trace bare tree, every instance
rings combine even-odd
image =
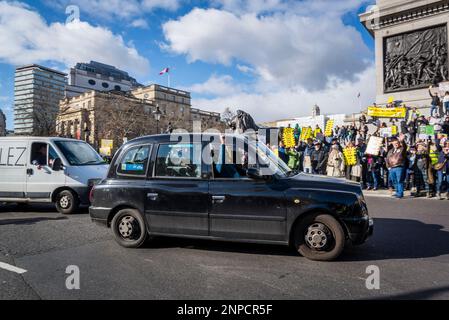
[[[112,139],[115,141],[114,145],[117,146],[122,143],[124,138],[130,139],[144,135],[155,133],[156,128],[152,114],[152,110],[151,106],[140,101],[139,100],[131,99],[125,101],[122,97],[110,94],[107,97],[104,102],[96,106],[95,114],[96,112],[95,120],[99,139]]]

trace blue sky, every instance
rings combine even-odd
[[[171,86],[191,91],[194,107],[221,112],[227,107],[234,109],[240,108],[249,112],[260,122],[309,114],[313,104],[318,103],[325,113],[359,112],[358,92],[362,93],[363,104],[369,104],[374,98],[374,80],[373,40],[359,22],[358,15],[373,1],[351,0],[210,0],[108,0],[55,0],[16,2],[0,1],[0,107],[7,114],[7,127],[13,129],[13,92],[14,70],[17,65],[36,63],[66,71],[76,63],[94,60],[115,65],[127,71],[144,84],[156,83],[167,85],[167,77],[157,75],[164,67],[171,67]],[[68,5],[76,5],[80,11],[80,21],[65,22],[68,16],[65,12]]]

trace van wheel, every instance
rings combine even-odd
[[[133,209],[122,209],[114,216],[112,220],[111,225],[115,239],[121,246],[129,248],[138,248],[144,243],[147,238],[147,232],[144,220],[141,215],[137,210]]]
[[[345,235],[341,225],[333,216],[326,214],[314,214],[307,216],[301,220],[295,229],[295,246],[298,252],[303,256],[311,260],[322,261],[331,261],[336,259],[340,255],[344,248],[345,244]]]
[[[68,190],[63,190],[57,195],[56,200],[56,207],[58,211],[62,214],[71,214],[77,211],[79,207],[79,200],[78,198],[72,191]]]

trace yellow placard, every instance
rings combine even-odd
[[[107,139],[101,139],[101,148],[111,148],[112,150],[113,146],[113,140]]]
[[[292,128],[284,128],[283,133],[283,138],[284,146],[287,148],[291,148],[296,146],[294,135],[294,129]]]
[[[391,127],[391,132],[393,136],[397,134],[398,132],[398,127],[394,125],[394,126]]]
[[[312,130],[312,128],[308,127],[303,127],[301,133],[300,140],[303,141],[307,141],[307,139],[311,138],[313,133]]]
[[[346,147],[343,151],[344,158],[345,160],[345,164],[350,166],[358,164],[357,163],[356,148],[354,147]]]
[[[325,136],[327,137],[331,137],[332,136],[332,132],[334,125],[334,120],[328,120],[326,124],[325,132]]]
[[[406,108],[402,107],[392,108],[372,107],[368,107],[368,116],[374,117],[385,118],[405,118],[406,114]]]
[[[112,154],[112,148],[106,147],[104,148],[100,148],[99,153],[101,154],[99,155],[107,156],[111,156]]]
[[[395,97],[391,96],[387,99],[389,100],[386,102],[390,104],[394,102],[394,98]]]

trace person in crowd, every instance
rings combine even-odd
[[[345,170],[345,175],[346,179],[351,180],[355,180],[358,178],[354,176],[353,175],[354,171],[353,169],[355,165],[346,163]],[[355,147],[352,141],[350,141],[346,144],[345,148],[355,148]]]
[[[294,130],[294,136],[296,144],[298,144],[301,133],[301,129],[299,125],[300,124],[296,124]]]
[[[369,129],[368,125],[364,124],[363,124],[360,130],[361,139],[362,137],[365,141],[367,140],[367,136],[369,131]]]
[[[367,187],[367,176],[368,172],[367,163],[367,159],[365,154],[367,145],[365,144],[365,140],[362,138],[358,138],[356,147],[357,163],[361,170],[360,175],[361,173],[360,179],[361,185],[363,189]]]
[[[420,115],[416,121],[416,127],[419,128],[421,126],[425,126],[429,124],[428,120],[426,119],[424,115]]]
[[[409,122],[412,121],[416,121],[419,116],[421,116],[420,112],[419,112],[418,108],[414,107],[413,109],[409,111],[409,116],[408,120]]]
[[[318,134],[322,133],[322,131],[318,124],[317,124],[313,132],[314,139],[315,138],[319,137],[318,136]]]
[[[307,138],[307,143],[303,145],[303,147],[299,150],[303,151],[303,168],[305,173],[312,173],[312,166],[311,159],[311,155],[314,150],[313,141],[310,137],[308,140]]]
[[[437,174],[437,184],[436,182],[437,198],[443,200],[442,194],[443,188],[443,182],[446,181],[446,199],[449,200],[449,185],[448,187],[449,181],[448,179],[449,175],[449,143],[446,143],[439,155],[438,163],[435,167]]]
[[[448,135],[449,137],[449,116],[446,116],[446,117],[442,125],[442,133]]]
[[[445,116],[449,116],[449,91],[446,91],[443,97],[443,111]]]
[[[286,154],[286,149],[283,141],[282,140],[279,142],[278,153],[279,158],[287,164],[289,159],[287,153]]]
[[[340,177],[344,176],[345,163],[343,154],[340,150],[338,144],[332,144],[331,146],[331,150],[329,153],[327,163],[327,167],[326,171],[328,176],[336,177]]]
[[[314,143],[314,149],[311,154],[312,173],[317,174],[323,175],[325,174],[327,159],[327,155],[322,145],[322,143],[318,141]]]
[[[367,190],[372,190],[377,191],[381,185],[381,169],[382,163],[383,161],[381,156],[379,156],[367,155],[367,169],[368,173],[367,180]]]
[[[293,171],[298,171],[299,161],[299,155],[298,151],[295,148],[291,147],[293,148],[289,148],[287,152],[288,160],[287,164],[289,168]]]
[[[438,93],[433,94],[431,91],[431,90],[433,87],[434,86],[430,86],[429,90],[429,94],[431,98],[431,108],[430,113],[433,118],[434,113],[438,113],[439,106],[440,104],[440,98],[438,95]]]
[[[421,191],[424,190],[426,193],[428,198],[431,198],[431,194],[429,184],[428,169],[429,171],[430,162],[428,144],[421,141],[417,143],[417,149],[415,161],[414,166],[414,183],[416,187],[416,193],[414,194],[416,197],[420,196]]]
[[[415,182],[414,173],[414,169],[416,157],[416,147],[414,146],[410,146],[407,157],[408,158],[406,171],[405,184],[405,190],[409,190],[413,193],[417,192],[416,191],[415,186],[414,180]]]
[[[407,124],[407,129],[409,137],[409,139],[408,141],[410,145],[415,145],[416,141],[417,128],[416,127],[415,120],[411,121]]]
[[[407,152],[407,148],[404,141],[405,137],[403,134],[399,134],[399,138],[392,138],[391,142],[392,146],[386,157],[386,164],[389,171],[390,178],[393,184],[395,189],[395,194],[392,196],[398,199],[402,199],[404,196],[404,180],[405,176],[404,172],[406,161]]]

